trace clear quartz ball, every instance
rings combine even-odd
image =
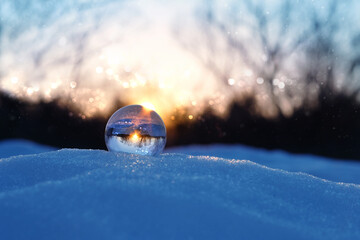
[[[118,152],[124,152],[145,155],[153,155],[151,156],[159,155],[164,149],[166,142],[166,129],[164,123],[159,115],[154,111],[139,105],[129,105],[118,110],[111,116],[107,123],[105,130],[105,139],[106,145],[109,151]]]

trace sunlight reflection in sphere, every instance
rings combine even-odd
[[[166,129],[164,123],[159,115],[153,110],[141,105],[130,105],[117,110],[109,119],[105,129],[105,141],[109,151],[118,152],[123,152],[154,156],[160,154],[164,149],[166,141]]]

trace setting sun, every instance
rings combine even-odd
[[[137,132],[133,133],[130,137],[130,140],[133,142],[139,142],[140,138]]]
[[[154,105],[152,103],[148,102],[143,102],[145,103],[141,103],[140,105],[149,110],[151,110],[155,111],[156,110]]]

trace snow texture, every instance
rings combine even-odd
[[[227,159],[213,156],[194,156],[175,153],[166,153],[157,157],[93,150],[65,149],[38,154],[0,158],[0,239],[360,239],[360,185],[329,181],[308,174],[271,168],[246,160]],[[237,150],[241,156],[240,146],[229,146],[229,152]],[[215,146],[216,151],[221,149],[225,153],[226,146]],[[263,157],[271,161],[272,153]],[[202,150],[201,147],[192,147],[195,149]]]
[[[279,150],[267,150],[240,145],[239,144],[233,145],[211,144],[213,145],[196,145],[176,147],[169,149],[168,152],[179,153],[185,153],[190,155],[203,156],[207,155],[231,159],[247,159],[268,167],[294,172],[303,172],[322,178],[333,181],[360,184],[360,161],[339,160],[331,159],[323,157],[305,154],[292,154]]]

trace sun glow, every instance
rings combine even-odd
[[[150,110],[151,110],[155,111],[156,109],[154,105],[152,103],[148,102],[144,102],[139,105],[143,106],[145,109]]]
[[[21,19],[22,14],[12,11],[6,11],[3,27],[1,61],[3,65],[0,82],[0,90],[19,98],[35,102],[44,102],[58,101],[61,105],[73,107],[81,117],[108,116],[118,102],[127,105],[140,103],[144,108],[144,113],[150,113],[153,109],[161,116],[166,124],[170,125],[185,119],[196,120],[204,110],[209,109],[220,116],[226,116],[229,104],[235,101],[242,101],[250,96],[255,96],[259,105],[256,110],[270,116],[272,112],[276,113],[267,94],[267,82],[247,65],[240,62],[233,65],[243,66],[230,71],[231,67],[227,70],[225,81],[200,61],[199,57],[207,59],[208,52],[205,48],[193,53],[189,51],[196,42],[198,37],[202,38],[202,33],[195,35],[198,31],[193,18],[193,7],[199,5],[177,4],[164,4],[160,1],[134,1],[126,7],[121,1],[106,1],[102,7],[91,6],[87,11],[74,7],[74,12],[66,12],[67,4],[59,4],[64,15],[56,21],[48,21],[45,28],[40,18],[33,16],[26,31],[15,38],[10,32],[22,30],[23,26]],[[182,41],[173,32],[173,22],[178,14],[187,16],[186,28],[181,28]],[[282,73],[274,79],[274,89],[283,95],[289,84]],[[219,73],[223,73],[222,66],[229,60],[225,52],[215,59],[214,65],[219,64]],[[75,19],[87,19],[83,26],[74,28]],[[296,96],[298,105],[302,103],[302,95]],[[155,10],[159,17],[149,18]],[[254,50],[254,54],[262,53],[263,49]],[[93,22],[97,22],[97,28],[92,30]],[[41,59],[36,67],[34,59]],[[84,39],[77,38],[85,32]],[[143,13],[135,17],[135,12]],[[97,16],[101,16],[101,21],[97,21]],[[146,23],[146,28],[142,29],[143,23]],[[115,14],[103,14],[108,11]],[[53,41],[54,36],[60,41]],[[191,47],[186,50],[183,45]],[[64,52],[81,54],[64,54]],[[81,2],[73,4],[81,6]],[[217,45],[215,37],[212,41]],[[134,26],[140,26],[135,31]],[[295,72],[293,78],[298,78]]]
[[[140,141],[140,137],[138,133],[136,132],[131,135],[130,136],[130,140],[135,143]]]

